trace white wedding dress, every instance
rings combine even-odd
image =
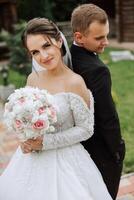
[[[35,153],[23,154],[19,146],[8,166],[0,177],[0,200],[113,200],[109,194],[99,171],[87,152],[80,142],[86,140],[92,136],[94,119],[93,112],[93,99],[91,94],[90,108],[88,108],[81,97],[73,93],[58,93],[54,95],[53,94],[54,102],[57,108],[58,121],[55,125],[56,129],[55,133],[48,134],[44,136],[43,149],[41,153]]]

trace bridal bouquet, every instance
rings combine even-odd
[[[5,122],[7,126],[9,129],[13,129],[17,133],[18,137],[24,141],[31,138],[35,138],[44,134],[52,132],[55,130],[54,125],[55,122],[57,121],[56,110],[53,104],[53,97],[45,90],[41,90],[37,88],[27,87],[18,89],[13,93],[9,96],[8,101],[5,105],[5,110],[4,114]]]

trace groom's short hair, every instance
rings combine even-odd
[[[107,20],[108,22],[108,17],[105,11],[99,7],[93,4],[83,4],[81,5],[80,5],[73,10],[71,18],[71,23],[72,29],[74,33],[78,31],[79,32],[83,33],[86,32],[92,22],[96,21],[102,24],[106,24]]]

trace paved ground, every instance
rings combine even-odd
[[[109,42],[109,46],[112,47],[125,49],[129,50],[133,50],[134,52],[134,42],[126,42],[118,43],[117,40],[113,39],[110,39]]]

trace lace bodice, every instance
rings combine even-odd
[[[57,117],[58,119],[56,124],[55,125],[55,132],[44,135],[43,144],[43,149],[46,150],[59,148],[64,147],[78,143],[88,139],[89,138],[93,135],[94,121],[94,107],[93,98],[91,93],[89,90],[90,100],[90,104],[89,109],[83,99],[79,95],[72,93],[58,93],[54,95],[53,94],[54,99],[54,103],[56,107],[57,111]]]

